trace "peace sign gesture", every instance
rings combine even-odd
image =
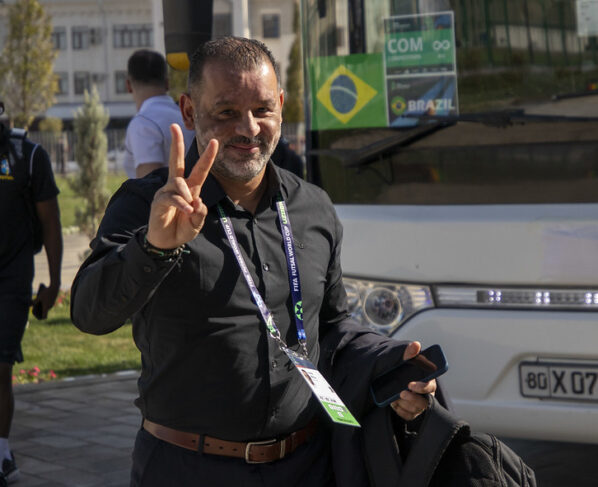
[[[147,234],[147,240],[153,246],[162,249],[174,249],[194,239],[200,231],[203,226],[208,209],[199,197],[203,185],[218,151],[218,141],[214,139],[210,141],[193,168],[188,178],[184,178],[185,163],[184,159],[185,153],[184,142],[181,128],[176,124],[171,124],[170,128],[172,139],[169,162],[169,173],[167,183],[155,193],[151,206]]]

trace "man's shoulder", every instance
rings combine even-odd
[[[153,171],[145,177],[128,179],[124,182],[113,196],[111,200],[110,204],[122,199],[127,199],[131,197],[139,198],[151,204],[156,191],[166,183],[168,176],[168,168],[164,167]]]
[[[130,121],[127,130],[127,134],[137,133],[148,130],[159,130],[166,139],[170,139],[169,128],[172,123],[178,123],[183,129],[185,133],[182,116],[179,108],[170,97],[159,97],[151,97],[143,104],[141,108]],[[161,100],[154,101],[148,104],[147,102],[154,98],[165,98]]]
[[[317,204],[323,204],[333,206],[329,196],[323,189],[316,185],[307,181],[288,170],[280,167],[279,166],[278,171],[283,187],[285,187],[289,194],[293,194],[298,193],[312,199]]]
[[[19,129],[12,129],[9,135],[9,142],[13,147],[17,164],[22,164],[26,166],[26,173],[28,177],[39,176],[44,176],[48,173],[52,172],[49,156],[43,146],[27,138],[25,130]]]
[[[18,157],[22,159],[29,158],[34,148],[37,144],[28,138],[27,137],[27,130],[14,128],[9,131],[9,143],[13,146],[16,151]]]
[[[157,96],[151,97],[145,100],[137,114],[141,116],[146,116],[158,113],[158,114],[163,113],[180,114],[180,108],[169,95],[159,95]]]

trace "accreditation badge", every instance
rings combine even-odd
[[[289,357],[304,380],[309,386],[320,403],[330,417],[334,422],[355,427],[360,427],[360,425],[334,390],[310,360],[285,347],[281,347],[282,351]]]

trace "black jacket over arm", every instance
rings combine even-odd
[[[374,404],[370,394],[370,384],[372,379],[390,369],[401,362],[406,346],[409,342],[395,340],[381,335],[368,328],[359,326],[350,320],[346,320],[327,333],[321,340],[321,355],[319,368],[361,424],[361,429],[336,424],[332,431],[332,452],[333,464],[337,485],[354,487],[379,487],[374,481],[371,470],[384,471],[387,485],[397,485],[402,463],[401,454],[407,453],[399,449],[404,424],[390,407],[379,408]],[[445,407],[450,407],[450,402],[439,382],[436,397]]]

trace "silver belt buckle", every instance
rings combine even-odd
[[[268,463],[270,460],[250,460],[250,450],[252,446],[265,446],[274,444],[279,440],[273,439],[269,440],[248,442],[245,449],[245,459],[246,463],[251,464],[255,464]],[[281,454],[280,459],[284,458],[285,451],[285,447],[286,441],[282,440],[281,443]]]

